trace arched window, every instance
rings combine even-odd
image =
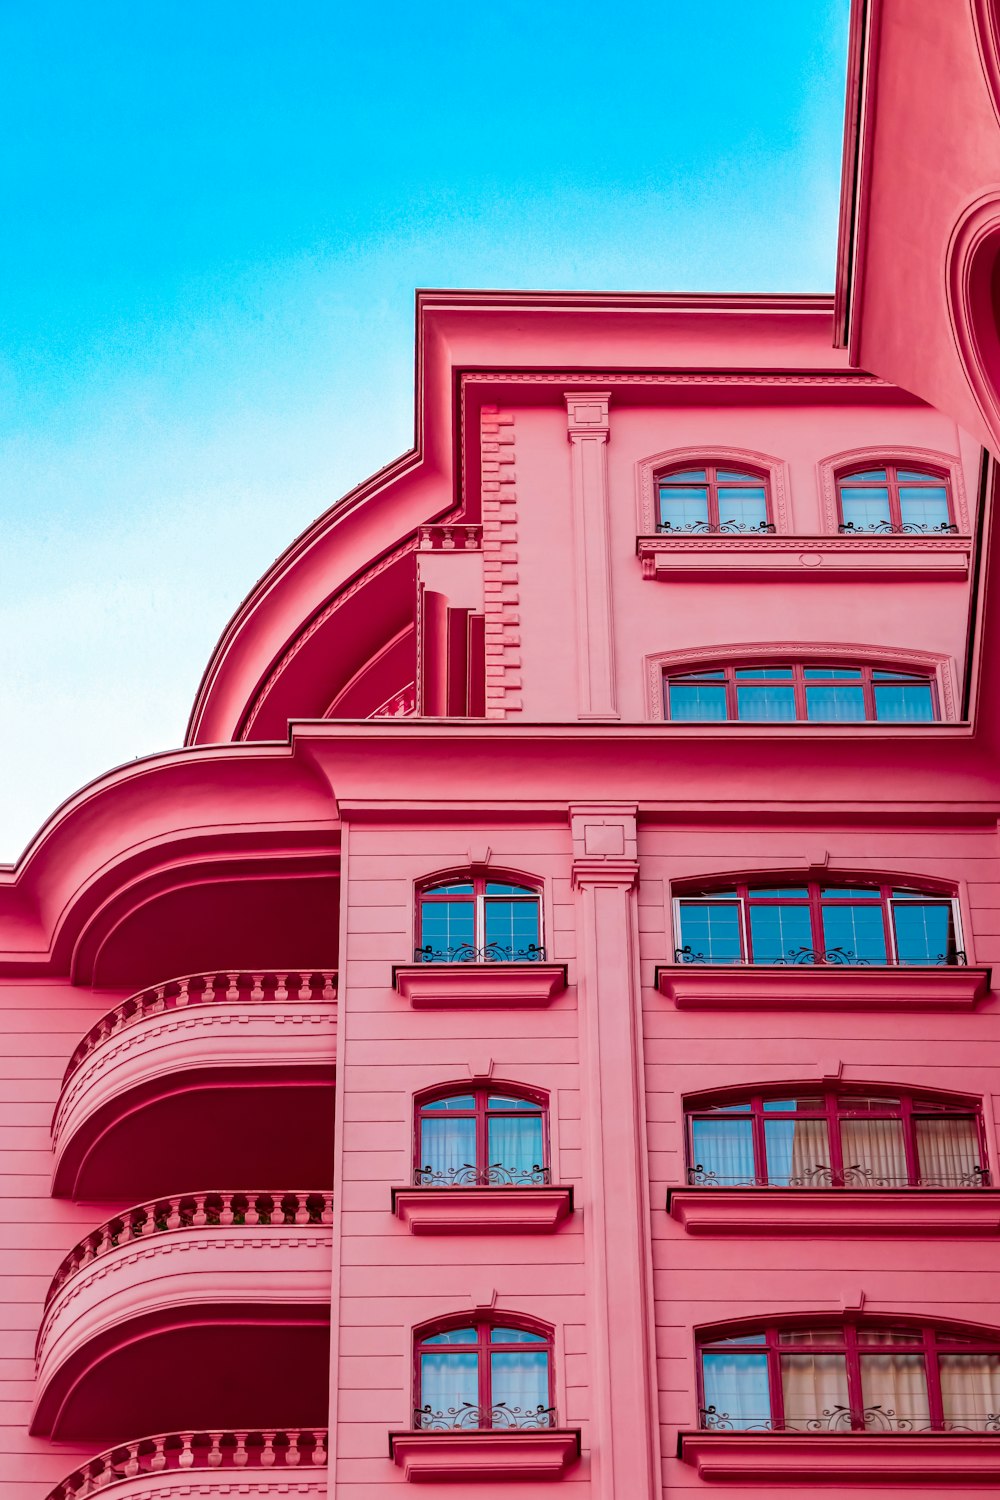
[[[735,721],[759,723],[813,722],[834,723],[873,721],[904,724],[933,721],[939,717],[934,681],[928,674],[861,664],[763,663],[753,665],[709,665],[700,670],[664,674],[664,706],[666,719],[683,722],[712,722]]]
[[[490,1085],[460,1091],[434,1094],[416,1102],[414,1182],[417,1186],[543,1186],[549,1184],[547,1110],[541,1096]]]
[[[415,1341],[415,1428],[434,1430],[528,1430],[555,1427],[551,1331],[534,1326],[471,1319],[417,1334]]]
[[[545,954],[541,944],[541,908],[539,891],[531,886],[486,876],[457,876],[427,884],[418,891],[417,913],[419,938],[415,958],[420,963],[523,962],[544,961]]]
[[[959,943],[956,903],[954,896],[860,879],[849,885],[814,881],[772,879],[692,890],[676,897],[676,921],[680,942],[674,953],[676,963],[782,965],[888,965],[937,966],[967,962]]]
[[[942,474],[888,464],[884,467],[869,468],[838,474],[836,484],[839,512],[839,529],[842,534],[875,533],[953,533],[957,531],[952,512],[948,479]]]
[[[1000,1426],[1000,1334],[965,1336],[938,1327],[830,1319],[813,1326],[771,1324],[734,1332],[732,1336],[705,1336],[700,1340],[701,1424],[706,1429],[733,1431],[795,1431],[803,1433],[910,1433],[924,1431],[997,1434]]]
[[[944,1102],[880,1091],[853,1092],[806,1084],[799,1089],[756,1092],[742,1098],[690,1102],[686,1109],[688,1140],[688,1180],[691,1185],[717,1187],[751,1186],[791,1188],[893,1188],[908,1187],[968,1189],[989,1185],[980,1109],[973,1104]]]
[[[709,464],[703,467],[669,469],[658,475],[656,481],[658,500],[658,531],[662,533],[772,533],[775,529],[770,514],[767,480],[762,475],[746,471],[724,468]]]

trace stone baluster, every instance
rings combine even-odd
[[[226,1000],[232,1002],[238,1001],[240,997],[239,986],[240,974],[231,972],[227,974],[228,984],[228,988],[226,994]]]
[[[287,1000],[288,996],[287,982],[288,976],[282,973],[275,975],[276,980],[275,984],[274,997],[275,1001],[282,1003]]]
[[[177,1469],[188,1469],[193,1467],[195,1462],[195,1455],[193,1449],[193,1433],[187,1433],[179,1434],[182,1446],[177,1459]]]
[[[259,974],[251,974],[251,986],[250,997],[251,1001],[258,1002],[263,1000],[264,996],[264,976]]]
[[[210,1434],[211,1442],[211,1446],[206,1456],[205,1465],[208,1468],[217,1468],[221,1467],[223,1459],[221,1440],[223,1434],[219,1433]]]
[[[161,1472],[167,1468],[166,1439],[158,1437],[153,1440],[154,1450],[149,1458],[148,1469],[152,1472]]]
[[[247,1434],[244,1432],[235,1433],[236,1443],[236,1448],[233,1457],[233,1466],[238,1468],[242,1467],[246,1467],[249,1461],[249,1454],[247,1448]]]

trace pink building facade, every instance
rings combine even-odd
[[[419,1482],[425,1494],[640,1500],[693,1493],[887,1495],[993,1491],[1000,1480],[1000,1010],[990,971],[1000,956],[1000,723],[993,430],[960,363],[931,395],[921,361],[947,366],[951,334],[929,294],[909,332],[923,347],[897,372],[884,333],[897,292],[847,213],[839,301],[821,297],[424,293],[417,300],[416,447],[327,512],[278,561],[233,618],[204,675],[183,749],[114,770],[60,806],[1,884],[3,1487],[4,1500],[295,1495],[380,1500]],[[883,86],[870,42],[876,12],[894,34],[893,4],[857,13],[854,102]],[[984,109],[969,147],[973,178],[1000,129]],[[888,106],[867,149],[868,173],[897,117]],[[995,333],[975,298],[965,309],[983,347]],[[850,297],[861,349],[838,346]],[[976,43],[974,5],[948,44]]]

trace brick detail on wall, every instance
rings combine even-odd
[[[522,667],[519,604],[514,416],[493,406],[483,406],[481,414],[481,444],[482,535],[485,627],[485,715],[491,719],[502,719],[521,709]]]

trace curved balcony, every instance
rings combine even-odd
[[[156,1496],[189,1495],[192,1478],[197,1477],[199,1494],[211,1495],[213,1475],[219,1474],[219,1493],[231,1494],[234,1473],[238,1474],[239,1493],[267,1492],[273,1482],[290,1481],[286,1471],[294,1469],[294,1493],[326,1495],[327,1431],[295,1428],[260,1431],[223,1431],[185,1432],[148,1437],[114,1447],[79,1466],[49,1493],[45,1500],[80,1500],[112,1489],[116,1500],[150,1496],[148,1477],[156,1475]]]
[[[301,1426],[319,1427],[327,1418],[332,1200],[330,1193],[296,1190],[281,1192],[202,1192],[155,1199],[110,1219],[81,1241],[57,1269],[48,1294],[36,1348],[36,1401],[30,1431],[62,1439],[123,1442],[128,1434],[162,1426],[197,1432],[208,1426],[272,1428],[275,1412]]]
[[[67,1066],[53,1120],[54,1195],[86,1199],[126,1199],[179,1191],[190,1178],[190,1163],[197,1160],[202,1180],[275,1180],[292,1159],[308,1181],[332,1180],[332,1103],[336,1047],[336,974],[329,970],[258,973],[228,971],[184,977],[144,990],[113,1007],[80,1041]]]

